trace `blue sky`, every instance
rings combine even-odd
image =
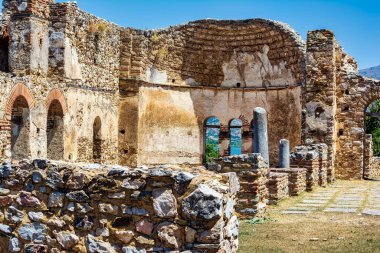
[[[380,0],[101,0],[100,0],[79,0],[78,5],[84,10],[123,26],[133,27],[143,29],[149,29],[162,28],[194,20],[207,18],[222,19],[234,19],[267,18],[281,21],[289,24],[305,38],[308,30],[319,29],[323,28],[333,30],[340,42],[349,54],[354,56],[358,62],[361,69],[373,66],[380,65]]]

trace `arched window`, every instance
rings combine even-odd
[[[64,115],[62,106],[58,100],[53,100],[49,107],[47,119],[47,126],[46,130],[47,138],[47,156],[49,159],[58,160],[63,159],[64,151],[64,130],[63,117]]]
[[[242,153],[242,127],[243,125],[241,120],[239,119],[233,119],[230,123],[230,149],[230,155],[241,155]]]
[[[96,117],[96,118],[93,125],[93,161],[96,163],[100,163],[101,161],[101,156],[102,152],[101,148],[102,146],[101,133],[101,122],[100,117]]]
[[[24,96],[18,96],[14,102],[12,107],[11,118],[11,150],[12,158],[16,160],[24,159],[29,157],[30,153],[30,146],[29,142],[30,136],[30,112],[28,103]]]
[[[210,162],[212,158],[218,158],[219,156],[219,145],[220,125],[220,121],[219,119],[215,117],[211,117],[206,120],[205,125],[205,161],[206,163]]]

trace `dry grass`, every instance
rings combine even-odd
[[[380,252],[380,219],[375,217],[364,217],[353,214],[349,215],[339,214],[341,215],[323,215],[319,214],[305,217],[299,216],[285,216],[277,220],[267,222],[253,225],[243,221],[241,222],[240,237],[240,248],[239,253],[247,253],[258,252],[262,253],[269,252],[295,252],[331,252],[344,253],[353,252],[357,253],[366,252],[370,253],[375,252]],[[316,237],[319,241],[311,241]]]
[[[250,224],[245,221],[241,221],[240,235],[239,240],[240,245],[238,253],[265,253],[269,252],[278,253],[302,253],[315,252],[328,253],[332,252],[337,253],[373,253],[380,252],[380,217],[376,217],[364,216],[356,214],[342,214],[326,213],[319,211],[306,216],[300,215],[282,215],[280,211],[284,210],[298,202],[307,193],[302,196],[297,198],[293,198],[283,201],[279,206],[270,208],[268,214],[269,220],[261,224]],[[358,184],[355,182],[349,182],[352,184]],[[341,185],[346,183],[339,182]],[[368,184],[364,181],[364,185]]]

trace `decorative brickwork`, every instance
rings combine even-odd
[[[50,91],[45,103],[46,109],[47,110],[49,110],[50,106],[54,100],[57,100],[60,104],[62,108],[63,112],[63,114],[66,114],[68,110],[66,102],[66,99],[65,99],[63,94],[61,90],[57,89],[54,89]]]
[[[5,111],[6,116],[9,117],[12,113],[13,105],[17,98],[21,96],[27,101],[28,105],[28,106],[31,110],[34,106],[34,101],[32,96],[28,88],[23,84],[18,84],[13,87],[13,88],[6,104]]]

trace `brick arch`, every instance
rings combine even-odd
[[[370,85],[369,89],[364,92],[362,92],[358,99],[358,101],[356,111],[358,112],[362,112],[360,115],[360,121],[362,121],[364,125],[364,123],[365,111],[370,104],[376,100],[380,99],[380,87],[378,87],[374,85]]]
[[[28,88],[23,84],[19,83],[20,84],[15,85],[12,90],[6,104],[5,113],[6,116],[10,116],[12,113],[13,105],[17,98],[21,96],[24,97],[28,104],[29,109],[32,109],[34,106],[34,100]]]
[[[62,107],[62,108],[64,115],[66,114],[68,110],[67,106],[66,101],[62,92],[58,89],[54,89],[50,91],[46,100],[45,105],[46,109],[49,110],[49,108],[53,101],[56,100],[59,102]]]

